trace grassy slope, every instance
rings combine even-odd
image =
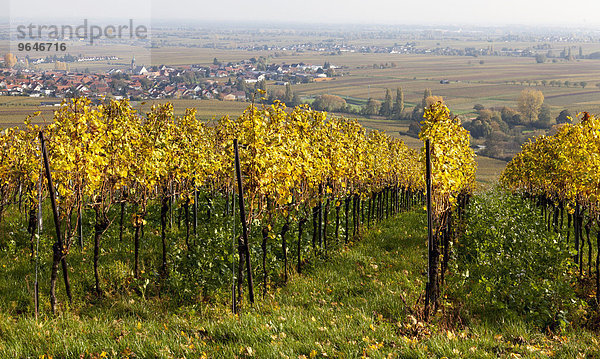
[[[316,263],[302,276],[295,275],[287,287],[270,290],[272,294],[252,308],[244,308],[241,317],[231,316],[226,305],[201,304],[194,310],[187,308],[169,311],[161,301],[144,301],[138,297],[125,298],[78,309],[54,319],[44,319],[37,323],[32,319],[12,318],[0,313],[0,357],[39,357],[47,353],[57,357],[126,357],[255,357],[259,358],[360,357],[364,354],[370,357],[445,357],[544,357],[548,355],[575,359],[580,353],[592,357],[600,357],[598,337],[579,331],[557,336],[546,336],[522,324],[485,325],[475,320],[470,328],[445,330],[442,324],[427,326],[411,316],[402,298],[412,307],[423,290],[422,273],[425,267],[424,213],[420,211],[401,215],[384,223],[368,232],[365,239],[325,261]]]

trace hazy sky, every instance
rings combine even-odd
[[[276,0],[202,0],[198,1],[180,0],[110,0],[94,1],[72,0],[0,0],[0,4],[10,2],[11,14],[16,17],[30,16],[47,19],[71,17],[76,18],[111,17],[169,19],[265,22],[322,23],[397,24],[463,25],[511,25],[515,24],[532,25],[579,25],[588,27],[600,25],[600,0],[572,0],[568,1],[548,0],[430,0],[426,1],[370,0],[296,0],[292,1]]]

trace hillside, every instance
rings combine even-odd
[[[393,358],[447,357],[452,358],[537,357],[598,357],[598,339],[593,335],[574,330],[547,335],[519,321],[491,325],[479,319],[464,327],[458,322],[436,321],[428,325],[419,320],[415,304],[423,291],[422,273],[425,268],[425,213],[421,210],[399,215],[368,231],[362,240],[325,261],[314,262],[306,274],[293,276],[289,285],[277,289],[253,308],[245,307],[239,316],[230,315],[225,292],[220,301],[172,310],[160,299],[146,301],[138,296],[123,297],[118,300],[102,301],[67,312],[54,319],[45,318],[37,322],[33,319],[2,314],[0,318],[0,357],[79,357],[102,358],[186,357],[231,358],[235,357],[278,358],[352,357]]]

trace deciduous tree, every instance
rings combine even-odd
[[[366,115],[376,115],[378,112],[379,107],[380,109],[380,102],[372,98],[369,98],[367,102],[367,103],[363,109],[363,114]]]
[[[17,61],[17,60],[14,54],[10,53],[8,53],[4,55],[4,59],[5,67],[10,68],[14,67],[16,65]]]
[[[386,92],[384,100],[380,107],[379,111],[379,115],[389,117],[392,113],[392,98],[389,89],[386,89]]]
[[[403,91],[401,87],[398,87],[397,90],[396,94],[396,98],[393,107],[393,115],[397,118],[399,118],[404,110],[404,95]]]
[[[327,111],[329,112],[342,110],[346,105],[346,101],[340,97],[335,95],[323,94],[315,99],[312,105],[313,108],[317,110]]]
[[[572,115],[568,109],[563,109],[559,114],[556,119],[556,123],[558,124],[567,123],[572,123]]]
[[[526,89],[521,92],[517,101],[519,111],[522,115],[525,123],[530,124],[538,120],[538,118],[544,99],[543,93],[541,91],[532,89]]]

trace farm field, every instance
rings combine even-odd
[[[331,94],[365,100],[370,97],[381,100],[384,96],[386,88],[393,89],[403,87],[407,108],[420,101],[424,88],[430,88],[434,95],[443,96],[450,107],[457,114],[471,114],[473,105],[478,103],[487,107],[500,106],[513,106],[520,91],[527,87],[535,87],[543,92],[555,118],[564,107],[574,112],[583,111],[600,112],[600,89],[595,85],[600,83],[600,60],[588,60],[584,59],[571,61],[560,60],[556,63],[537,64],[533,58],[486,56],[480,57],[390,54],[386,53],[343,53],[337,56],[322,52],[260,51],[232,50],[172,45],[145,50],[147,55],[136,56],[136,63],[146,65],[165,65],[211,64],[215,57],[223,62],[233,62],[263,56],[267,58],[268,63],[298,63],[321,64],[328,62],[342,68],[337,71],[344,75],[325,82],[295,85],[293,90],[303,97],[312,97],[322,94]],[[124,45],[114,46],[85,46],[75,43],[73,50],[88,55],[103,55],[108,52],[121,58],[117,61],[88,62],[71,65],[71,70],[107,71],[113,67],[127,67],[136,48]],[[542,85],[541,80],[577,83],[569,87]],[[599,50],[594,44],[583,44],[586,53]],[[395,67],[380,69],[372,66],[395,63]],[[563,49],[561,44],[553,44],[555,53]],[[419,44],[431,46],[430,42],[420,39]],[[583,81],[587,83],[584,89],[578,84]],[[523,43],[510,46],[522,46],[534,44]],[[449,84],[440,84],[440,80],[448,80]],[[52,68],[47,65],[39,65],[43,68]],[[451,46],[460,47],[458,42]],[[504,44],[490,44],[497,47]]]
[[[304,97],[316,96],[322,94],[331,94],[347,97],[366,99],[370,97],[382,100],[386,89],[403,88],[407,106],[420,101],[424,88],[430,88],[434,94],[443,96],[450,107],[456,113],[470,113],[474,104],[479,103],[487,107],[498,106],[514,106],[519,92],[529,86],[525,81],[530,81],[531,85],[538,81],[536,88],[541,90],[547,97],[546,102],[556,115],[565,107],[575,112],[580,111],[600,112],[600,89],[594,85],[600,82],[600,60],[591,60],[563,61],[556,63],[537,64],[533,58],[504,57],[490,56],[477,58],[465,57],[383,54],[344,53],[334,56],[318,53],[304,53],[291,55],[282,54],[277,57],[269,57],[269,62],[286,63],[293,63],[302,61],[306,63],[321,64],[327,61],[335,65],[345,67],[339,71],[348,74],[325,82],[295,85],[294,90]],[[211,63],[214,56],[221,61],[237,61],[243,55],[247,58],[269,55],[264,52],[245,52],[231,51],[211,52],[205,49],[196,49],[196,59],[204,60],[205,64]],[[540,85],[542,80],[578,83],[582,81],[588,82],[586,87],[554,87]],[[159,49],[153,52],[153,58],[161,62],[164,50],[165,61],[171,49]],[[396,68],[375,69],[371,66],[395,62]],[[442,79],[448,79],[450,84],[439,84]]]
[[[36,123],[42,123],[45,121],[51,121],[52,119],[55,108],[50,106],[40,106],[41,102],[45,101],[50,102],[61,102],[57,99],[37,99],[25,97],[14,97],[0,96],[0,127],[4,128],[22,125],[27,116],[32,115],[36,112],[40,112],[41,116],[32,121]]]
[[[197,118],[204,120],[209,120],[228,115],[234,117],[238,117],[249,104],[244,102],[208,100],[191,100],[169,99],[168,100],[144,101],[138,102],[133,104],[136,109],[146,111],[150,109],[153,104],[164,103],[169,102],[173,104],[175,114],[179,116],[183,115],[188,107],[197,109]],[[42,123],[51,121],[55,107],[47,106],[41,106],[40,102],[55,102],[60,103],[61,99],[35,99],[24,97],[4,97],[0,96],[0,127],[18,126],[23,123],[26,117],[38,111],[41,111],[41,117],[32,119],[34,123]]]
[[[430,88],[434,94],[443,96],[450,107],[456,113],[470,113],[474,104],[480,103],[487,107],[498,106],[514,106],[519,92],[524,88],[529,87],[525,82],[557,81],[588,82],[586,87],[565,87],[535,86],[547,96],[547,103],[556,114],[565,107],[575,111],[600,112],[600,90],[595,85],[600,82],[600,60],[581,60],[565,62],[538,64],[531,58],[499,57],[486,57],[476,58],[464,57],[352,53],[335,56],[308,53],[303,55],[270,57],[268,62],[287,63],[302,62],[320,64],[326,61],[338,66],[348,67],[339,71],[350,74],[325,82],[295,85],[294,90],[303,97],[330,94],[364,99],[371,97],[381,100],[384,96],[386,87],[393,90],[397,87],[402,87],[405,93],[405,100],[408,106],[421,100],[424,88]],[[199,53],[195,58],[210,64],[215,56],[221,61],[235,61],[240,59],[267,55],[263,52],[246,52],[226,51],[214,53],[203,49],[197,49]],[[373,69],[373,64],[382,64],[396,62],[397,68]],[[158,50],[153,53],[153,59],[161,59],[162,53]],[[439,84],[442,79],[450,80],[450,84]],[[181,60],[189,63],[189,59]]]
[[[600,112],[600,91],[596,86],[594,80],[600,78],[600,67],[596,60],[582,60],[578,62],[536,64],[532,58],[488,57],[473,59],[466,57],[419,56],[378,55],[377,59],[372,55],[362,56],[362,66],[366,66],[371,68],[349,69],[350,75],[336,78],[332,81],[293,86],[302,96],[314,96],[326,93],[344,97],[361,98],[373,97],[382,101],[387,88],[393,91],[398,87],[403,87],[407,107],[421,101],[424,88],[430,88],[434,95],[443,96],[446,102],[453,111],[458,114],[472,112],[473,105],[478,103],[487,107],[500,106],[515,106],[518,94],[529,85],[514,84],[513,82],[536,81],[555,81],[588,82],[586,88],[576,87],[568,87],[532,86],[542,91],[546,97],[546,102],[556,114],[565,107],[572,110]],[[385,69],[373,69],[372,64],[396,62],[397,67]],[[326,59],[334,64],[343,63],[343,55],[339,59]],[[442,79],[450,80],[450,84],[439,84]],[[357,54],[348,56],[361,57]],[[480,60],[485,62],[479,65]]]

